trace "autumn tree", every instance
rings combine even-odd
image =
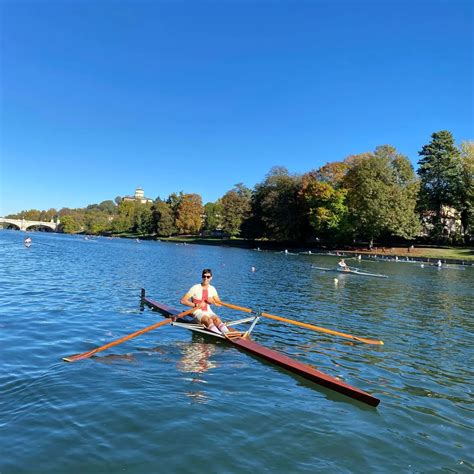
[[[310,225],[317,235],[326,237],[340,235],[345,229],[344,222],[347,216],[347,209],[346,200],[347,190],[337,185],[339,179],[323,181],[317,178],[322,175],[318,172],[311,172],[303,175],[299,195],[302,207],[306,209],[307,217]],[[341,174],[341,181],[344,174]]]
[[[204,210],[203,208],[201,195],[196,194],[183,194],[177,207],[176,226],[180,234],[197,234],[200,230],[202,226],[202,218]]]

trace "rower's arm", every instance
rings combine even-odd
[[[216,294],[217,295],[208,299],[208,302],[217,306],[222,306],[222,303],[218,295]]]
[[[191,295],[187,293],[181,298],[180,303],[182,304],[190,307],[194,307],[197,305],[191,301]]]

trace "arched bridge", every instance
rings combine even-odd
[[[36,227],[40,226],[49,228],[54,231],[56,231],[60,222],[59,219],[55,223],[52,219],[50,222],[40,221],[27,220],[23,219],[15,219],[0,217],[0,224],[7,224],[12,225],[16,227],[22,231],[26,231],[32,227]]]

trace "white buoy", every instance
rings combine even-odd
[[[334,282],[335,286],[337,286],[339,281],[338,278],[334,278]]]
[[[424,264],[419,265],[422,267],[420,268],[424,268]]]

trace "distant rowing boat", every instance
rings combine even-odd
[[[259,315],[250,317],[239,320],[226,323],[229,328],[244,323],[250,323],[250,328],[244,333],[238,332],[232,333],[227,337],[210,331],[200,324],[196,324],[192,318],[187,317],[179,319],[171,323],[174,326],[203,334],[207,336],[223,340],[236,347],[255,356],[266,360],[317,384],[372,406],[377,406],[381,401],[370,394],[317,370],[310,366],[297,361],[281,353],[268,348],[255,342],[250,339],[250,335],[259,319]],[[141,303],[158,312],[168,318],[179,314],[178,310],[169,307],[161,303],[152,300],[145,295],[145,290],[142,288]]]
[[[349,270],[345,270],[341,268],[331,268],[312,266],[311,268],[318,270],[323,271],[335,272],[345,274],[353,274],[363,276],[373,277],[384,278],[388,278],[388,276],[387,275],[371,273],[367,272],[360,271],[358,268],[349,268]]]

